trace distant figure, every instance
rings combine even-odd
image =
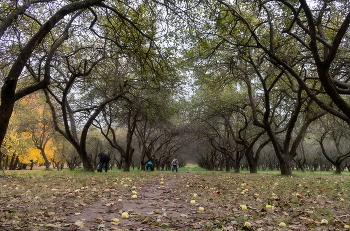
[[[110,160],[110,156],[108,154],[104,153],[99,153],[98,156],[100,160],[100,163],[97,171],[100,172],[102,172],[103,167],[104,168],[106,173],[108,169],[108,164]]]
[[[148,161],[145,166],[145,171],[150,170],[150,171],[154,171],[154,167],[152,162],[150,161]]]
[[[178,161],[179,160],[175,159],[171,162],[172,168],[172,172],[176,171],[177,173],[178,171]]]

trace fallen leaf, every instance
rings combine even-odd
[[[46,227],[56,228],[60,228],[61,226],[61,224],[47,224]]]
[[[105,227],[105,225],[103,224],[101,224],[96,228],[100,229],[104,229]]]
[[[75,224],[76,225],[79,227],[85,227],[85,223],[81,221],[76,221]]]

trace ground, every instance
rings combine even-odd
[[[82,212],[70,218],[69,222],[73,223],[79,220],[86,224],[85,230],[90,230],[102,225],[105,229],[120,230],[163,230],[169,227],[182,230],[186,228],[188,221],[194,221],[200,218],[202,212],[198,210],[198,205],[192,204],[180,197],[181,191],[177,181],[177,175],[166,182],[159,180],[147,180],[144,185],[140,186],[131,191],[125,191],[113,199],[103,199],[99,202],[85,207]],[[121,212],[126,212],[130,215],[128,219],[121,218]],[[114,218],[118,218],[119,222],[117,224],[111,223]],[[131,198],[135,194],[137,198]],[[121,202],[117,201],[122,198]],[[134,191],[138,193],[133,194]]]
[[[321,175],[310,174],[291,177],[282,177],[277,174],[238,174],[218,172],[144,172],[124,173],[120,172],[98,173],[63,173],[51,171],[34,174],[8,174],[0,178],[0,230],[147,230],[333,230],[346,230],[350,224],[349,183],[349,176]],[[127,213],[128,218],[123,218],[123,214]]]

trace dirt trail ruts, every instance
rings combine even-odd
[[[142,187],[137,187],[137,199],[130,198],[132,194],[131,190],[127,190],[114,198],[109,199],[103,198],[97,203],[86,205],[80,213],[73,214],[67,221],[69,223],[74,223],[84,227],[76,226],[77,230],[155,230],[183,230],[198,219],[196,215],[201,214],[196,205],[191,205],[186,198],[182,198],[181,195],[183,184],[183,179],[179,181],[181,175],[185,174],[189,175],[191,173],[178,173],[171,177],[167,177],[166,181],[156,180],[146,181]],[[121,212],[129,212],[129,219],[122,219]],[[110,222],[115,218],[119,218],[119,223]],[[122,202],[117,201],[122,197]]]

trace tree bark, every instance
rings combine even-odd
[[[12,156],[12,157],[9,163],[9,170],[15,170],[13,168],[16,156],[15,152]]]
[[[16,170],[16,168],[19,162],[19,156],[16,156],[16,158],[11,168],[12,170]]]
[[[335,174],[341,174],[341,172],[342,174],[341,163],[337,163],[336,165],[335,163],[336,171],[335,169]]]
[[[30,160],[31,164],[30,165],[30,170],[33,170],[34,162],[33,160]]]
[[[45,162],[45,166],[46,170],[49,170],[50,168],[51,163],[50,162],[48,159],[46,154],[44,148],[39,148],[40,151],[43,158]]]
[[[132,149],[130,153],[124,157],[124,161],[123,170],[125,172],[129,172],[130,170],[130,169],[132,162],[132,157],[135,150],[136,149]]]
[[[291,176],[292,174],[292,159],[288,156],[290,155],[284,155],[286,156],[282,159],[280,159],[280,167],[281,175],[286,176]]]

